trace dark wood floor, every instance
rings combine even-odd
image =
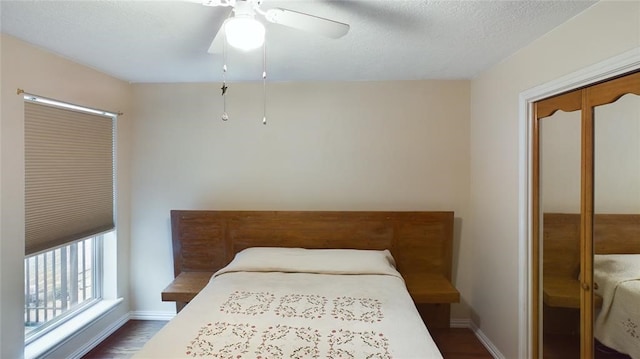
[[[432,336],[442,354],[445,359],[494,359],[489,352],[470,329],[466,328],[451,328],[449,329],[440,329],[430,330]]]
[[[167,322],[161,321],[149,321],[131,320],[119,329],[99,345],[82,358],[103,358],[122,359],[131,357],[136,351],[142,347],[147,340],[161,328]],[[449,329],[430,330],[434,339],[445,359],[493,359],[487,350],[480,342],[471,330],[464,328],[453,328]]]
[[[82,358],[107,358],[120,359],[129,358],[135,353],[157,332],[168,322],[165,321],[130,320]]]

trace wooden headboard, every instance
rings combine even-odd
[[[554,213],[545,213],[543,219],[543,234],[544,238],[543,267],[545,275],[562,276],[569,276],[577,279],[580,266],[580,214]],[[594,218],[594,250],[596,254],[621,254],[640,253],[640,214],[596,214]]]
[[[333,211],[220,211],[198,210],[171,210],[174,271],[176,276],[184,271],[194,272],[214,272],[228,264],[237,252],[249,247],[287,247],[365,249],[389,249],[396,260],[398,270],[404,275],[431,273],[440,274],[450,281],[451,275],[453,228],[454,212],[397,212]]]
[[[580,284],[578,279],[580,270],[580,214],[570,213],[543,213],[543,301],[546,306],[560,308],[580,308]],[[594,253],[599,254],[627,254],[640,253],[640,215],[634,214],[596,214],[594,218]],[[545,331],[552,330],[570,332],[579,330],[579,321],[575,314],[555,311],[548,314],[554,321],[545,321]],[[602,303],[602,298],[596,294],[594,301],[596,307],[600,307]]]

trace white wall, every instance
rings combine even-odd
[[[519,202],[519,130],[518,126],[520,93],[535,86],[546,83],[583,68],[640,46],[640,2],[622,2],[604,1],[598,3],[473,80],[471,87],[471,213],[472,222],[470,230],[473,235],[472,318],[483,332],[506,358],[517,358],[519,338],[518,256],[519,236],[518,220]]]
[[[23,355],[24,267],[24,113],[23,98],[16,93],[18,88],[35,94],[85,106],[126,113],[118,121],[117,146],[118,156],[117,178],[118,202],[117,213],[118,235],[118,289],[116,295],[128,298],[129,244],[129,159],[131,89],[129,84],[36,48],[3,33],[0,41],[1,51],[1,72],[0,163],[0,315],[0,358],[19,358]],[[91,326],[87,333],[87,337],[101,331],[112,321],[128,313],[127,299],[107,317]]]
[[[132,268],[131,297],[133,311],[164,313],[175,310],[173,304],[160,302],[160,292],[173,278],[169,215],[170,209],[287,210],[454,210],[456,218],[454,283],[461,291],[464,303],[453,307],[453,318],[468,318],[467,303],[471,301],[471,245],[467,233],[469,173],[469,81],[403,81],[399,82],[313,83],[281,83],[268,85],[268,125],[262,126],[262,84],[231,84],[228,93],[228,111],[231,118],[228,122],[221,121],[222,103],[219,84],[157,84],[133,85],[137,116],[134,127],[132,174]]]

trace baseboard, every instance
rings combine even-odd
[[[129,313],[129,318],[133,320],[160,320],[167,321],[172,319],[176,316],[175,312],[169,311],[133,311]]]
[[[116,321],[106,328],[92,339],[90,340],[84,345],[80,347],[74,352],[68,358],[80,359],[112,334],[126,323],[129,319],[129,314],[127,313],[121,317]]]
[[[81,349],[75,349],[79,345],[71,343],[75,341],[87,343],[81,347],[89,350],[101,340],[101,334],[106,331],[110,330],[114,331],[127,320],[128,314],[114,322],[122,322],[119,326],[112,324],[104,323],[109,327],[95,336],[91,333],[98,331],[91,330],[93,326],[107,320],[122,302],[122,298],[111,300],[104,300],[100,301],[74,316],[49,332],[34,340],[24,347],[24,358],[41,358],[63,356],[71,358],[75,358],[77,353],[81,353]],[[72,352],[75,355],[67,354],[59,354]],[[83,340],[86,336],[90,340]]]
[[[172,312],[135,311],[137,312],[130,312],[124,315],[85,344],[70,355],[70,358],[77,359],[81,358],[97,346],[130,320],[171,320],[176,314]]]
[[[69,358],[77,359],[81,358],[89,352],[130,320],[171,320],[175,315],[175,313],[171,312],[136,311],[134,312],[130,312],[124,315],[89,341],[84,345],[76,350]]]
[[[505,359],[505,357],[498,349],[480,329],[471,321],[469,321],[470,329],[474,332],[476,336],[485,347],[495,359]]]
[[[475,334],[478,339],[494,358],[499,359],[505,359],[504,355],[498,350],[484,333],[469,319],[450,319],[450,328],[469,328]]]

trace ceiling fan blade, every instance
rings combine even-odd
[[[265,18],[270,22],[322,35],[332,38],[339,38],[347,34],[350,28],[348,24],[342,23],[332,20],[298,12],[279,8],[274,8],[265,11]]]

